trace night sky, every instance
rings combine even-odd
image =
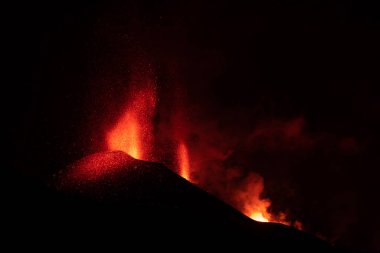
[[[104,150],[104,134],[121,112],[128,84],[128,75],[149,65],[156,74],[160,98],[158,122],[164,122],[171,109],[177,106],[174,94],[181,93],[181,108],[187,116],[188,140],[195,148],[194,156],[208,156],[216,162],[218,158],[212,155],[234,149],[227,159],[222,159],[223,167],[239,167],[259,173],[265,180],[265,196],[272,200],[274,210],[283,210],[302,221],[308,230],[344,248],[375,251],[380,249],[379,194],[379,157],[378,153],[380,101],[376,87],[380,82],[380,22],[378,5],[364,1],[170,1],[80,1],[27,2],[7,7],[6,61],[9,68],[4,82],[8,88],[3,93],[11,101],[6,104],[8,150],[11,158],[10,171],[33,181],[43,181],[53,173],[85,155]],[[162,133],[159,145],[164,145],[166,133]],[[210,180],[212,174],[208,173],[205,180]]]

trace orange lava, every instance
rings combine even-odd
[[[156,95],[155,83],[148,79],[146,80],[139,80],[132,83],[132,87],[128,99],[128,103],[124,112],[112,129],[107,133],[107,144],[109,150],[119,150],[125,152],[134,158],[139,159],[150,160],[152,151],[153,141],[153,118],[155,114],[156,104],[157,100]]]
[[[190,164],[188,150],[186,145],[182,142],[181,142],[178,147],[178,160],[180,171],[180,175],[187,180],[190,181]]]
[[[253,212],[250,216],[251,219],[261,222],[269,222],[269,220],[263,216],[263,214],[259,212]]]
[[[278,222],[273,219],[271,214],[268,211],[268,209],[271,204],[272,203],[268,200],[259,198],[257,194],[252,196],[254,200],[253,202],[252,202],[248,200],[245,205],[246,205],[246,209],[245,214],[252,219],[261,222]]]
[[[142,159],[142,155],[141,150],[142,152],[141,135],[139,125],[136,115],[132,112],[127,111],[119,121],[113,130],[109,133],[108,140],[108,145],[110,150],[119,150],[123,151],[127,153],[134,158],[138,159]]]
[[[240,203],[241,209],[243,213],[252,219],[261,222],[274,222],[289,225],[284,214],[280,214],[278,218],[269,213],[268,209],[271,205],[271,201],[267,199],[261,198],[264,188],[264,182],[262,177],[254,173],[247,175],[244,183],[242,188],[236,195],[236,199],[237,203]]]
[[[271,204],[271,200],[261,198],[260,196],[264,188],[264,184],[261,177],[257,177],[254,181],[250,181],[252,185],[248,186],[248,193],[250,193],[251,198],[246,199],[244,203],[245,205],[245,214],[252,219],[259,222],[267,222],[280,223],[288,226],[292,225],[287,219],[285,213],[281,213],[275,216],[276,215],[271,214],[268,210]],[[302,229],[302,224],[297,221],[293,225],[295,227],[298,229]],[[245,195],[248,196],[250,195]]]

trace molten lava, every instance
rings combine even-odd
[[[130,89],[132,90],[128,99],[128,103],[124,112],[112,130],[108,132],[107,139],[108,149],[115,151],[117,150],[122,151],[137,159],[149,160],[151,157],[153,142],[153,125],[152,121],[155,114],[156,102],[157,101],[156,94],[156,90],[154,82],[148,79],[134,83],[134,86]]]
[[[263,216],[263,214],[259,212],[253,212],[250,216],[251,219],[261,222],[269,222],[269,220]]]
[[[245,178],[244,182],[241,183],[239,191],[237,191],[234,197],[236,203],[236,207],[241,210],[244,214],[254,220],[261,222],[272,222],[281,223],[286,225],[290,225],[290,223],[286,221],[286,217],[282,212],[278,217],[271,214],[268,210],[271,204],[270,200],[261,197],[264,189],[264,182],[263,178],[259,175],[254,173],[249,173]]]
[[[263,222],[267,222],[272,221],[271,216],[267,211],[271,203],[269,200],[260,198],[264,188],[264,183],[262,177],[256,174],[248,175],[247,181],[247,185],[244,194],[241,195],[241,200],[244,204],[245,214],[249,217],[257,221]]]
[[[188,150],[186,145],[182,142],[181,142],[178,147],[178,155],[177,153],[179,166],[180,171],[180,175],[187,180],[190,181],[190,164]]]

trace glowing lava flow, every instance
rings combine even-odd
[[[137,159],[149,160],[151,155],[153,143],[153,123],[152,123],[155,112],[157,98],[156,95],[155,85],[153,81],[147,80],[142,83],[136,83],[130,94],[129,102],[124,113],[120,118],[112,130],[108,132],[107,137],[108,150],[119,150],[124,152]]]
[[[190,181],[190,164],[188,150],[186,146],[183,142],[181,142],[178,147],[178,160],[180,171],[180,175],[187,180]]]

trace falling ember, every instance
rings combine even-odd
[[[153,138],[153,125],[152,121],[155,114],[156,102],[156,90],[154,81],[149,79],[145,80],[137,79],[132,82],[132,87],[128,99],[128,103],[123,114],[112,129],[107,135],[107,144],[109,150],[118,150],[123,151],[135,158],[149,160],[151,157]]]
[[[123,152],[117,151],[112,151],[110,152],[106,152],[94,154],[85,157],[74,163],[68,167],[68,172],[62,179],[70,181],[84,181],[88,182],[100,180],[106,176],[111,174],[120,169],[126,164],[130,164],[134,162],[134,159]]]
[[[187,180],[190,181],[190,164],[188,150],[186,146],[183,142],[181,142],[178,147],[178,160],[180,171],[180,175]]]

